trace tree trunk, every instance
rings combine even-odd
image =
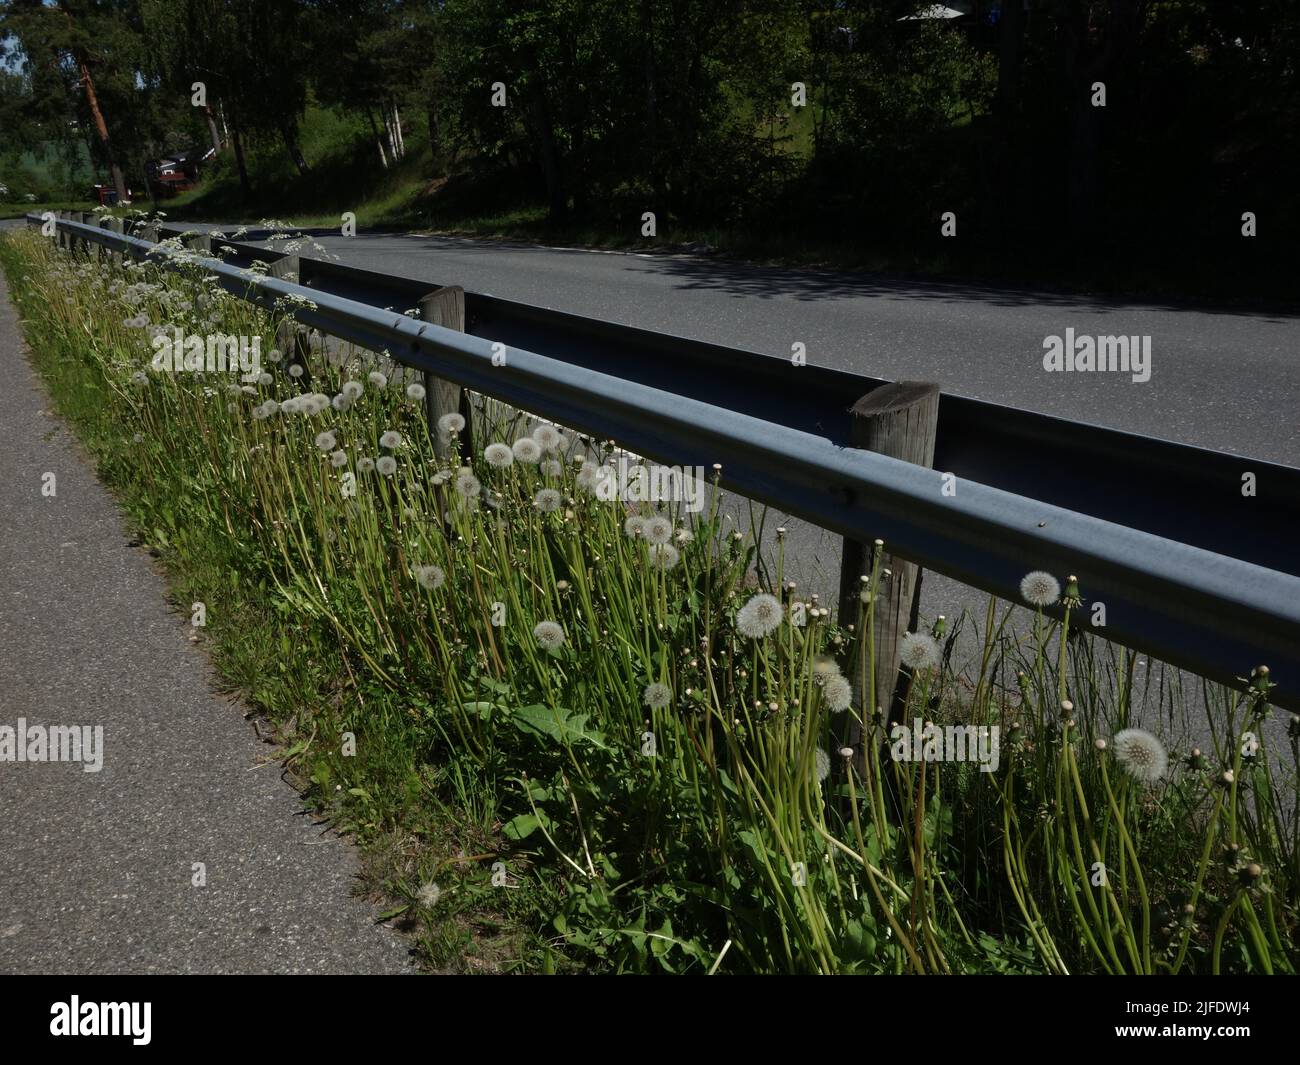
[[[302,153],[298,141],[296,127],[291,123],[286,123],[281,129],[283,140],[290,157],[301,176],[305,176],[311,170]]]
[[[643,74],[645,82],[645,106],[647,174],[656,198],[656,204],[662,201],[662,179],[658,166],[657,133],[657,80],[654,49],[654,35],[652,11],[652,0],[641,0],[641,26],[643,41]]]
[[[530,104],[533,114],[544,179],[546,184],[549,204],[549,213],[552,221],[562,221],[567,214],[567,198],[562,179],[559,156],[549,113],[542,88],[534,82]]]
[[[212,108],[205,105],[204,110],[204,115],[208,128],[212,146],[214,153],[219,153],[222,147],[221,140]]]
[[[404,138],[400,118],[400,113],[395,100],[392,105],[393,124],[400,157],[405,158],[405,149]]]
[[[431,157],[436,165],[439,140],[439,132],[436,108],[431,104],[426,107],[426,119]]]
[[[379,133],[374,117],[373,112],[367,107],[366,113],[371,129],[374,140],[379,152],[383,168],[388,170],[389,164],[388,159],[384,147],[383,140]]]
[[[115,158],[105,118],[100,107],[89,68],[83,56],[79,54],[77,59],[88,105],[103,148],[108,160],[114,185],[117,192],[119,203],[125,203],[129,198],[122,171]]]
[[[252,195],[252,189],[247,170],[245,156],[243,148],[242,137],[238,121],[236,119],[233,136],[231,142],[235,155],[242,193],[246,200],[251,199]]]

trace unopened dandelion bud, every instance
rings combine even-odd
[[[1219,778],[1221,783],[1225,786],[1229,786],[1234,782],[1235,778],[1233,771],[1230,769],[1223,771]]]
[[[1252,862],[1245,866],[1244,872],[1249,879],[1255,880],[1261,877],[1263,872],[1262,866],[1257,863]]]
[[[1073,715],[1074,705],[1070,700],[1063,700],[1060,705],[1063,716],[1068,719]]]
[[[1105,751],[1107,747],[1107,741],[1103,738],[1098,738],[1094,744],[1095,748],[1099,751]]]

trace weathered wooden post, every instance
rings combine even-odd
[[[100,221],[102,226],[112,232],[119,235],[123,235],[125,231],[123,220],[119,217],[109,216]],[[123,253],[117,250],[110,251],[111,262],[116,266],[121,266],[123,259]]]
[[[282,354],[284,373],[288,374],[288,367],[295,363],[302,366],[303,372],[296,382],[305,389],[311,378],[309,361],[310,343],[307,331],[292,317],[286,315],[277,326],[275,344]],[[294,284],[300,283],[300,256],[286,254],[268,264],[268,276]]]
[[[881,386],[861,397],[852,408],[852,445],[930,469],[933,463],[939,400],[939,385],[921,382],[900,382]],[[880,566],[890,574],[878,584],[874,617],[875,688],[872,706],[862,708],[867,721],[878,707],[888,720],[896,711],[895,698],[899,686],[900,644],[919,602],[921,571],[915,564],[886,552]],[[856,624],[864,584],[861,577],[870,573],[872,546],[845,538],[842,559],[839,604],[841,624]],[[854,660],[854,688],[859,689],[857,671],[865,660],[861,642],[867,634],[858,631]],[[849,739],[855,746],[861,737],[855,732]]]
[[[451,452],[451,439],[438,429],[438,420],[448,413],[459,412],[465,419],[465,427],[459,436],[459,454],[466,455],[471,454],[470,435],[471,429],[468,393],[458,385],[425,372],[424,376],[426,415],[438,458],[446,459]],[[422,322],[461,332],[465,331],[465,293],[461,286],[445,286],[419,299],[418,306]]]

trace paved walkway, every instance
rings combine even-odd
[[[0,973],[398,973],[410,970],[407,942],[374,923],[375,907],[353,896],[358,861],[353,847],[311,822],[275,764],[258,766],[272,749],[256,739],[238,704],[213,693],[205,655],[187,640],[188,620],[167,608],[164,581],[143,549],[130,547],[121,516],[73,435],[49,410],[52,402],[25,359],[15,314],[0,274],[0,717],[0,758],[7,726],[102,725],[103,770],[87,773],[79,763],[0,761]],[[57,474],[57,496],[42,496],[42,473]],[[205,864],[206,887],[192,886],[194,862]]]

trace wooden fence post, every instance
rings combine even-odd
[[[119,217],[110,216],[103,219],[101,223],[103,227],[116,234],[120,235],[124,234],[124,227],[123,220]],[[109,257],[114,266],[121,266],[123,259],[123,253],[117,250],[113,250],[109,253]]]
[[[425,402],[427,419],[438,459],[446,459],[451,452],[451,439],[438,429],[438,420],[448,413],[459,412],[465,419],[465,427],[459,435],[459,452],[463,457],[471,454],[471,425],[468,393],[458,385],[425,372],[424,377],[426,391]],[[421,321],[460,332],[465,331],[465,293],[461,286],[445,286],[419,299],[418,305]]]
[[[925,382],[899,382],[879,387],[860,398],[852,408],[852,445],[928,468],[932,468],[938,416],[939,385]],[[917,565],[886,552],[880,566],[891,575],[878,583],[874,620],[875,688],[872,705],[863,707],[863,719],[869,722],[874,711],[880,708],[887,723],[897,712],[897,700],[900,690],[900,640],[912,621],[919,599],[921,572]],[[841,624],[856,623],[864,585],[861,578],[870,573],[872,546],[845,538],[842,560],[839,605]],[[854,688],[859,689],[858,667],[865,659],[862,631],[858,632],[854,660]],[[849,738],[854,746],[862,737],[856,729]]]

